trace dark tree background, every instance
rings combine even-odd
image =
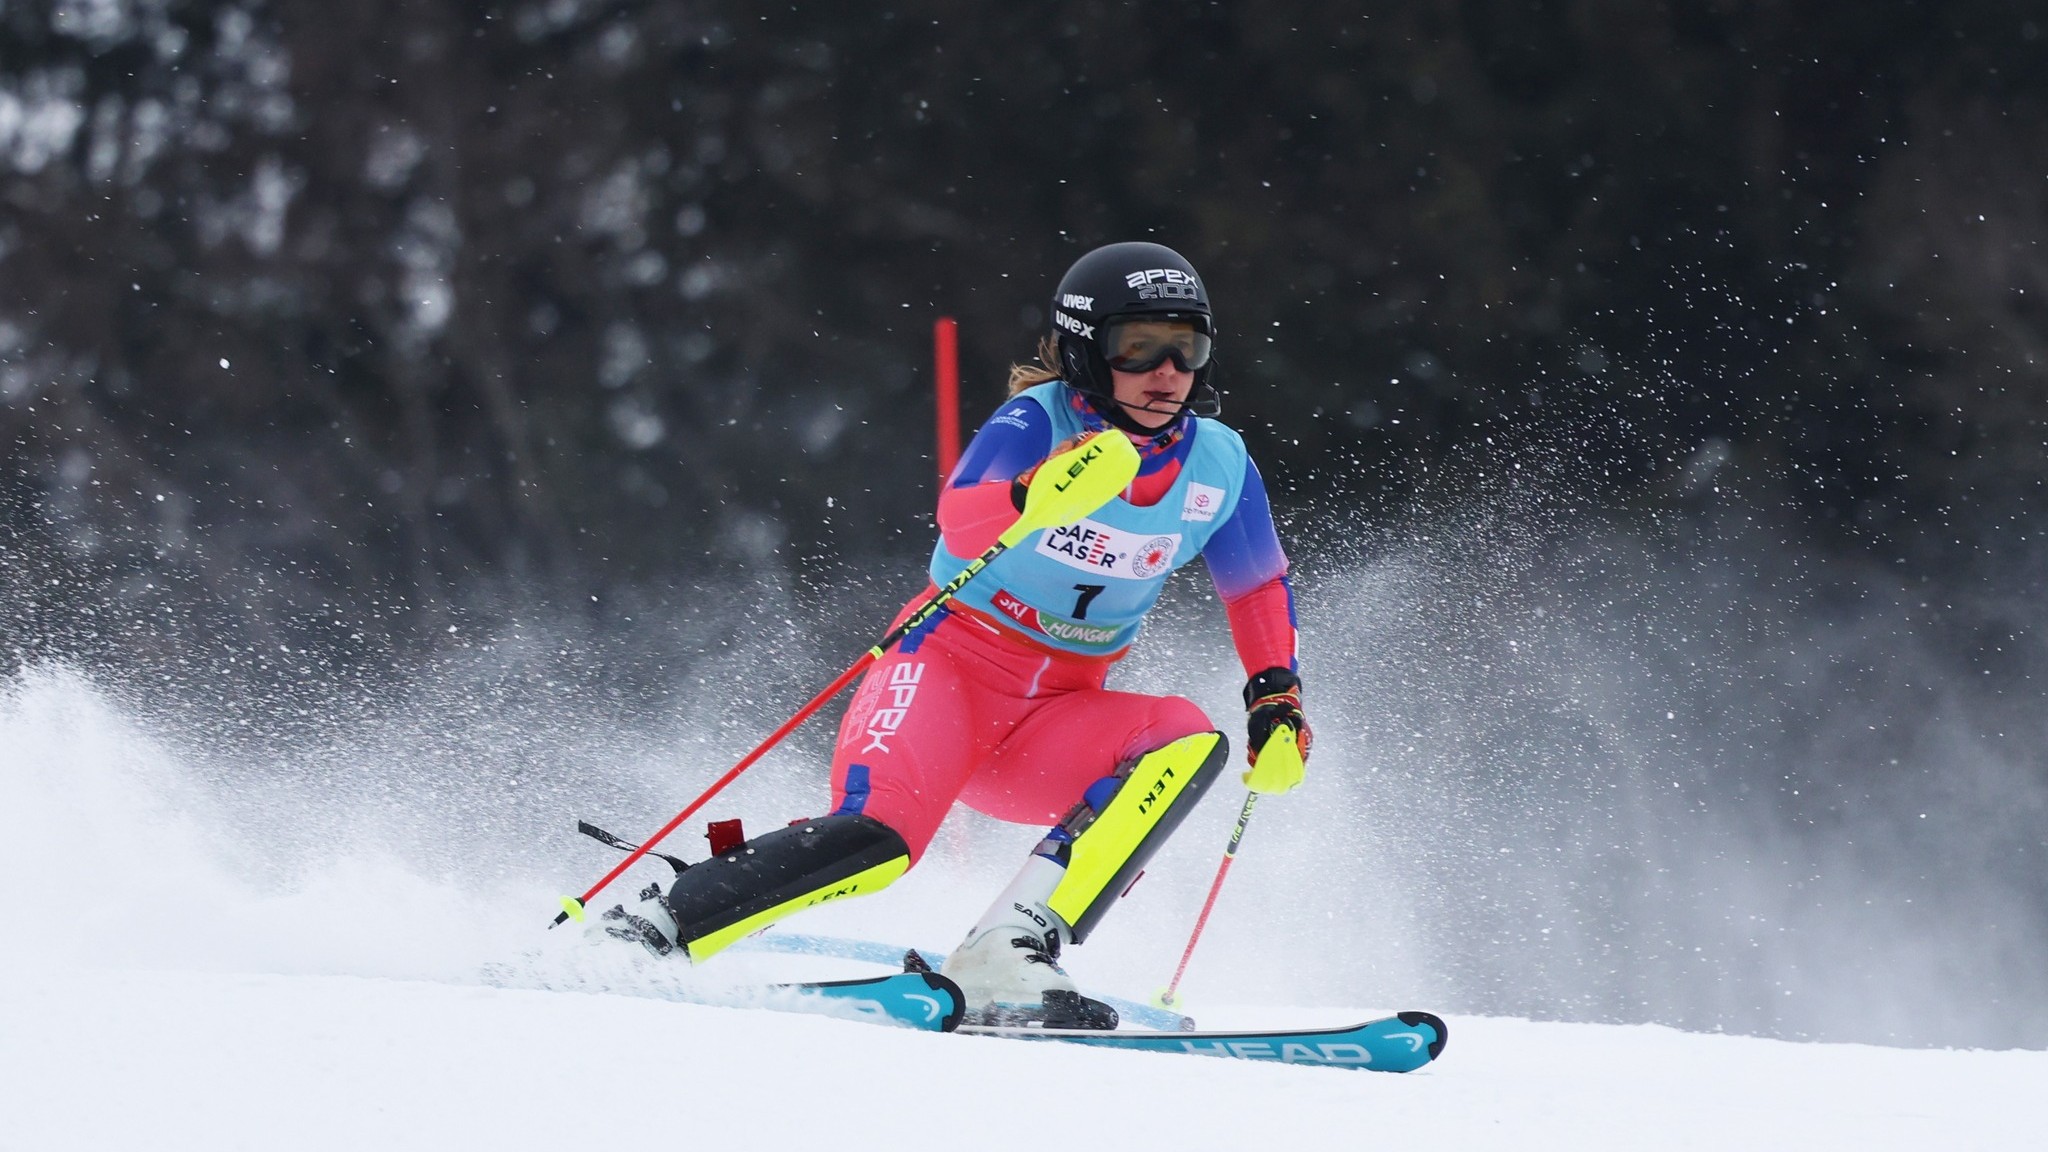
[[[1028,9],[655,2],[330,4],[99,0],[0,8],[0,418],[9,566],[25,581],[42,550],[101,567],[142,557],[237,605],[236,626],[284,619],[313,605],[436,604],[491,580],[554,587],[665,580],[826,546],[843,555],[896,544],[930,504],[928,326],[939,313],[962,319],[970,427],[1046,320],[1041,303],[1067,261],[1099,241],[1153,236],[1190,254],[1218,298],[1230,410],[1291,499],[1394,507],[1436,460],[1488,435],[1569,437],[1607,496],[1654,503],[1723,464],[1827,544],[1950,576],[2031,551],[2043,466],[2048,120],[2041,20],[1999,3],[1753,3],[1063,4]]]

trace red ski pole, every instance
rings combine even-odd
[[[1260,793],[1254,789],[1248,793],[1218,870],[1171,982],[1159,995],[1156,1002],[1161,1007],[1171,1007],[1179,984],[1216,901],[1225,878],[1236,854]],[[1282,761],[1283,768],[1291,761],[1293,779],[1298,782],[1301,777],[1301,757],[1296,730],[1290,726],[1276,726],[1259,755],[1262,759],[1269,756],[1286,758]]]
[[[1177,987],[1186,970],[1195,947],[1210,915],[1241,842],[1259,795],[1256,791],[1248,791],[1238,819],[1231,835],[1224,855],[1175,972],[1168,986],[1158,996],[1157,1003],[1162,1007],[1172,1008]]]
[[[571,918],[581,919],[587,903],[779,742],[914,629],[928,622],[970,581],[998,557],[1034,531],[1076,523],[1118,495],[1133,481],[1141,461],[1135,447],[1123,433],[1111,431],[1096,435],[1048,459],[1033,475],[1019,519],[988,549],[917,607],[879,642],[660,829],[630,853],[579,897],[565,897],[550,929]]]

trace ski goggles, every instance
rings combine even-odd
[[[1103,324],[1098,340],[1098,346],[1110,368],[1127,373],[1149,373],[1170,358],[1181,371],[1194,372],[1209,363],[1212,345],[1211,336],[1194,320],[1162,317],[1127,317],[1111,319]]]

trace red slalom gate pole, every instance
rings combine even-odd
[[[936,320],[933,331],[936,399],[937,451],[940,482],[944,483],[957,463],[960,452],[957,325],[953,318],[942,316]]]
[[[1171,1008],[1175,993],[1220,892],[1221,888],[1237,852],[1256,803],[1259,793],[1249,790],[1218,870],[1199,915],[1190,938],[1170,983],[1159,997],[1159,1005]]]

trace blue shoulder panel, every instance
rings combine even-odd
[[[1013,478],[1046,456],[1055,441],[1051,434],[1051,422],[1046,410],[1036,399],[1027,399],[1020,395],[1001,405],[970,441],[953,471],[949,486],[967,487],[993,480]]]

